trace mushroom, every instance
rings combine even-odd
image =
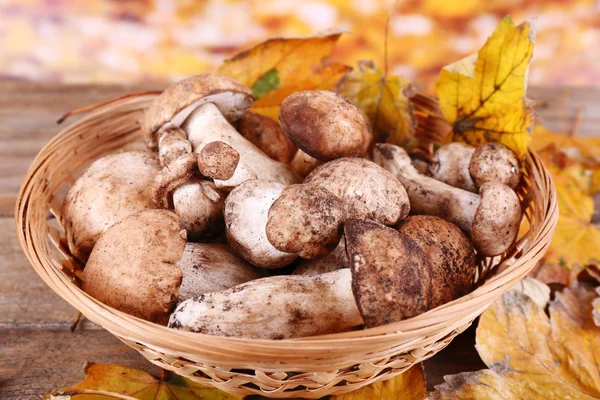
[[[433,156],[427,170],[428,174],[435,179],[446,183],[452,186],[473,192],[478,192],[469,172],[469,163],[475,148],[472,146],[458,142],[453,142],[440,147]]]
[[[297,150],[296,145],[286,136],[278,122],[267,116],[252,111],[247,111],[237,122],[238,132],[271,158],[285,164],[290,164]]]
[[[342,237],[334,251],[322,258],[307,260],[304,259],[299,262],[291,275],[296,275],[313,276],[335,271],[344,268],[349,268],[349,263],[347,257],[344,237]]]
[[[322,165],[324,162],[313,157],[309,155],[303,151],[299,149],[296,153],[291,162],[290,165],[300,176],[305,177],[310,174],[313,170]]]
[[[285,187],[283,184],[264,180],[248,180],[236,187],[226,198],[224,212],[227,240],[234,251],[247,261],[256,266],[270,269],[282,267],[291,263],[298,255],[279,251],[267,240],[266,227],[268,220],[268,213],[271,206],[281,194]]]
[[[301,258],[310,259],[324,257],[335,249],[339,241],[345,217],[345,206],[339,198],[327,190],[317,185],[303,184],[287,186],[271,206],[268,212],[268,221],[266,227],[266,234],[269,241],[276,249],[284,252],[298,254]]]
[[[208,144],[198,153],[198,164],[199,172],[204,176],[218,180],[227,180],[233,177],[235,171],[238,165],[240,157],[239,153],[224,142],[216,141]]]
[[[317,168],[305,179],[304,183],[321,186],[340,198],[344,202],[346,209],[346,217],[356,219],[370,219],[379,223],[391,226],[408,215],[410,208],[409,200],[405,188],[394,176],[373,162],[358,158],[342,158],[327,163]]]
[[[171,208],[171,202],[176,214],[180,216],[182,224],[187,233],[189,240],[195,241],[212,239],[220,235],[223,231],[224,226],[222,209],[225,197],[216,187],[215,183],[197,178],[195,174],[198,170],[197,156],[193,154],[188,154],[176,159],[164,167],[156,177],[152,185],[152,196],[156,207],[166,209]]]
[[[188,154],[192,153],[191,143],[187,139],[186,133],[180,128],[167,128],[159,139],[159,158],[161,166],[165,166],[177,159]]]
[[[178,290],[182,280],[182,270],[176,265],[183,252],[186,241],[185,232],[181,227],[179,219],[174,213],[166,210],[145,210],[129,216],[111,227],[99,239],[90,256],[82,275],[83,289],[86,293],[107,305],[140,318],[163,324],[167,322],[169,314],[177,302]]]
[[[246,282],[264,277],[265,273],[253,267],[234,253],[228,245],[212,243],[193,243],[189,242],[185,246],[183,254],[177,264],[182,271],[183,277],[178,296],[179,302],[207,293],[225,290],[229,288]]]
[[[395,145],[378,143],[375,148],[373,154],[374,161],[390,172],[402,182],[408,193],[412,213],[439,216],[455,224],[470,235],[476,250],[486,256],[495,256],[503,253],[513,244],[517,236],[521,219],[521,206],[518,197],[515,192],[506,185],[488,182],[481,187],[479,195],[454,187],[424,175],[419,174],[412,165],[410,158],[404,149]]]
[[[93,162],[76,181],[67,194],[63,203],[62,212],[62,222],[70,252],[81,261],[85,262],[101,234],[114,224],[128,216],[144,209],[154,208],[150,186],[155,176],[160,170],[159,162],[156,156],[150,153],[142,152],[125,152],[106,156]]]
[[[432,285],[432,300],[431,307],[436,307],[458,298],[471,290],[476,269],[476,262],[474,249],[470,241],[460,229],[455,225],[438,217],[423,215],[417,215],[408,217],[399,223],[397,228],[400,233],[416,241],[423,250],[428,258],[431,269],[432,280],[441,284]]]
[[[487,182],[497,182],[505,184],[514,190],[519,184],[521,177],[521,170],[519,161],[515,153],[503,144],[496,142],[490,142],[479,147],[475,150],[471,158],[468,169],[470,174],[477,189],[479,189]]]
[[[344,97],[331,91],[320,90],[296,92],[284,99],[280,106],[279,115],[280,124],[288,138],[307,154],[319,160],[327,161],[343,157],[355,157],[361,155],[370,137],[369,128],[365,119],[358,109]]]
[[[182,302],[170,317],[169,327],[208,334],[259,339],[285,339],[326,334],[344,331],[363,324],[369,327],[395,322],[424,312],[430,307],[432,283],[425,253],[415,241],[393,229],[368,221],[351,220],[345,224],[348,257],[351,261],[351,267],[315,276],[286,275],[274,276],[252,281],[221,292],[211,293]]]

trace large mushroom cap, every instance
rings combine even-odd
[[[410,210],[410,203],[406,190],[400,181],[389,172],[373,162],[359,158],[342,158],[327,163],[317,168],[305,179],[304,183],[321,186],[340,198],[346,206],[346,217],[354,219],[369,219],[382,224],[390,226],[407,216]]]
[[[500,255],[506,251],[515,241],[519,230],[522,213],[520,202],[518,197],[514,191],[509,187],[503,184],[491,182],[486,182],[480,188],[480,204],[475,213],[471,228],[471,235],[475,249],[483,254],[490,256]]]
[[[502,183],[514,189],[518,186],[521,178],[521,167],[518,159],[515,153],[505,145],[497,142],[491,142],[477,148],[473,153],[469,163],[468,169],[475,186],[479,189],[485,182],[495,182]]]
[[[156,147],[156,134],[161,128],[170,126],[179,127],[197,106],[207,103],[213,103],[230,122],[239,119],[254,102],[254,97],[250,89],[238,82],[224,76],[212,73],[205,73],[186,78],[169,86],[161,95],[157,97],[146,111],[142,123],[142,130],[146,143],[152,147]]]
[[[282,127],[287,136],[300,148],[311,156],[321,160],[326,161],[342,157],[355,157],[360,155],[370,137],[369,128],[364,118],[355,106],[342,96],[330,91],[318,90],[296,92],[284,99],[280,108],[279,119]]]
[[[395,230],[370,221],[350,220],[345,225],[346,249],[352,272],[352,289],[359,309],[367,327],[373,327],[395,322],[421,314],[431,308],[432,298],[432,278],[427,256],[417,242]]]
[[[181,227],[179,219],[174,213],[164,210],[145,210],[130,216],[108,229],[98,241],[91,254],[82,276],[84,291],[105,304],[132,315],[151,321],[164,324],[168,321],[169,313],[176,304],[178,291],[182,278],[182,273],[177,264],[181,257],[186,243],[185,232]]]
[[[155,176],[160,170],[159,162],[155,154],[141,152],[125,152],[106,156],[93,162],[77,180],[67,194],[63,204],[62,215],[65,232],[69,248],[72,254],[82,261],[86,261],[100,235],[115,223],[134,213],[145,209],[154,208],[151,186]]]
[[[453,300],[467,293],[471,290],[474,276],[476,271],[475,254],[472,244],[466,235],[455,225],[439,217],[422,215],[415,215],[407,218],[399,223],[398,231],[416,241],[424,251],[428,258],[431,268],[433,281],[443,284],[434,284],[432,288],[432,308]]]

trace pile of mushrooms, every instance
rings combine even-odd
[[[62,222],[71,254],[85,264],[81,286],[87,294],[122,312],[176,329],[215,335],[265,339],[284,339],[334,333],[352,329],[373,327],[408,319],[467,294],[473,287],[477,258],[498,256],[512,249],[521,221],[521,204],[515,191],[521,180],[520,161],[510,149],[496,142],[476,148],[454,142],[438,149],[423,174],[413,167],[413,161],[403,148],[390,144],[374,143],[371,128],[362,113],[342,96],[330,91],[305,91],[293,93],[280,104],[279,122],[249,110],[255,100],[250,89],[224,76],[203,73],[170,85],[146,111],[140,127],[149,151],[110,154],[93,162],[69,190],[63,205]]]

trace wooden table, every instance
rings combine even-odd
[[[127,347],[102,328],[88,321],[81,322],[73,333],[69,329],[77,315],[77,311],[51,291],[36,274],[21,251],[14,232],[13,209],[20,183],[33,158],[41,148],[61,128],[54,122],[63,112],[133,91],[159,88],[164,85],[149,85],[141,87],[45,84],[0,81],[0,399],[36,399],[50,390],[68,386],[84,378],[82,368],[85,360],[101,363],[115,363],[143,369],[155,373],[160,371],[135,351]],[[600,89],[583,88],[575,89],[552,89],[532,88],[529,92],[532,98],[540,101],[538,110],[546,125],[557,130],[570,130],[578,109],[587,109],[578,134],[587,136],[600,134]],[[442,382],[443,375],[485,368],[474,348],[475,329],[471,328],[457,338],[447,348],[425,363],[429,389]]]

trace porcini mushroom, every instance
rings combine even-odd
[[[227,180],[232,178],[239,162],[240,157],[239,153],[224,142],[216,141],[217,142],[212,142],[203,147],[198,154],[198,164],[199,172],[204,176],[217,180]]]
[[[76,181],[67,194],[63,203],[62,214],[62,222],[70,252],[81,261],[86,261],[100,235],[111,226],[124,218],[141,210],[154,208],[151,190],[152,181],[160,169],[159,162],[156,156],[150,153],[142,152],[125,152],[106,156],[93,162]]]
[[[410,205],[406,191],[402,184],[390,173],[371,161],[358,158],[341,158],[327,163],[317,168],[305,179],[304,183],[323,187],[341,199],[346,207],[346,218],[369,219],[390,226],[394,225],[399,220],[407,216],[410,210]]]
[[[191,143],[187,139],[186,133],[180,128],[171,128],[165,130],[159,139],[159,159],[162,166],[168,165],[175,160],[188,154],[192,153]]]
[[[267,239],[266,228],[268,220],[268,213],[271,206],[281,194],[285,187],[283,184],[264,180],[248,180],[236,187],[226,198],[224,212],[227,240],[236,253],[255,266],[272,269],[282,267],[292,262],[298,255],[277,250]]]
[[[457,226],[439,217],[423,215],[416,215],[408,217],[399,223],[397,228],[400,233],[407,236],[416,241],[419,246],[423,249],[429,261],[433,282],[441,283],[432,285],[432,300],[431,307],[435,307],[453,300],[471,291],[476,268],[475,253],[471,242]]]
[[[207,293],[225,290],[229,288],[246,282],[264,277],[265,273],[253,267],[234,253],[228,245],[213,243],[196,243],[188,242],[177,265],[181,269],[183,276],[182,282],[178,294],[179,302]]]
[[[247,111],[237,122],[238,132],[271,158],[282,163],[289,164],[297,150],[296,145],[286,136],[278,122],[267,116],[252,111]]]
[[[297,253],[301,258],[310,259],[324,257],[335,249],[339,241],[345,217],[345,207],[342,200],[327,190],[317,185],[303,184],[287,186],[271,206],[268,212],[268,221],[266,227],[266,234],[269,241],[278,250],[289,253]]]
[[[393,229],[368,221],[351,220],[345,224],[348,257],[352,267],[314,276],[273,276],[249,282],[222,292],[210,293],[181,303],[170,318],[169,326],[173,328],[216,335],[262,339],[284,339],[333,333],[343,331],[361,325],[371,327],[394,322],[419,314],[430,308],[432,281],[426,255],[415,241]]]
[[[470,160],[468,169],[476,188],[480,189],[483,184],[487,182],[496,182],[505,184],[514,190],[519,184],[521,177],[521,170],[519,161],[515,153],[503,144],[496,142],[490,142],[479,147],[475,150]]]
[[[375,147],[373,154],[374,161],[390,172],[402,182],[407,191],[412,211],[416,214],[432,215],[441,217],[455,224],[464,231],[469,233],[476,250],[480,253],[487,256],[495,256],[503,253],[513,244],[516,238],[521,220],[521,205],[515,192],[507,186],[499,183],[486,183],[480,189],[479,195],[454,187],[424,175],[419,174],[412,165],[410,158],[404,149],[395,145],[378,143]]]
[[[435,179],[446,183],[452,186],[473,192],[478,192],[469,172],[469,163],[475,148],[472,146],[458,142],[453,142],[442,146],[436,151],[432,158],[427,170],[428,174]]]
[[[143,319],[163,324],[167,322],[169,313],[177,302],[178,290],[182,280],[182,270],[176,265],[183,252],[186,241],[185,232],[181,227],[179,219],[174,213],[166,210],[145,210],[129,216],[109,228],[99,239],[90,256],[82,275],[83,290],[91,296],[104,303],[119,310]]]
[[[318,90],[296,92],[284,99],[280,106],[279,117],[280,123],[288,138],[309,155],[317,159],[327,161],[343,157],[355,157],[361,155],[370,136],[368,125],[360,111],[344,97],[331,91]]]

